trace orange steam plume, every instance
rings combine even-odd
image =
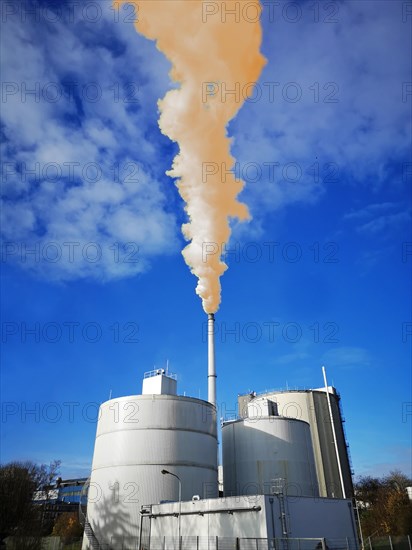
[[[182,228],[183,234],[190,242],[182,252],[186,262],[198,279],[196,292],[201,297],[205,313],[214,313],[220,305],[220,277],[228,267],[221,259],[222,246],[229,241],[230,231],[229,218],[247,219],[249,215],[246,205],[238,201],[237,196],[245,184],[231,172],[235,161],[230,154],[230,141],[226,129],[227,124],[237,113],[247,97],[253,95],[253,83],[257,81],[266,60],[259,52],[262,36],[259,19],[261,8],[259,0],[249,2],[225,0],[217,2],[201,0],[115,0],[116,6],[126,3],[134,4],[137,17],[135,25],[139,33],[156,42],[157,48],[172,62],[171,77],[180,87],[169,91],[159,103],[161,113],[159,123],[160,131],[179,144],[180,151],[174,160],[172,169],[167,174],[176,178],[179,192],[186,203],[185,207],[189,220]]]

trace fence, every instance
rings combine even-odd
[[[390,536],[374,537],[372,540],[370,536],[364,540],[364,546],[365,550],[412,550],[411,539],[410,534],[405,536]]]
[[[5,541],[5,546],[6,550],[81,550],[82,545],[82,541],[75,542],[70,544],[63,544],[58,536],[51,536],[47,537],[8,537]]]
[[[310,538],[301,539],[293,538],[278,538],[274,539],[260,538],[207,537],[197,536],[183,536],[180,540],[180,545],[178,537],[165,537],[151,537],[141,541],[140,550],[358,550],[357,542],[349,539],[332,539]],[[112,540],[111,544],[99,544],[99,550],[139,550],[139,544],[136,540],[130,541]]]

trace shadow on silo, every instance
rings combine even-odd
[[[94,521],[91,525],[94,534],[101,548],[113,550],[119,548],[127,547],[134,548],[137,544],[139,533],[140,504],[136,502],[136,517],[132,517],[124,503],[119,500],[102,496],[99,501],[93,504],[95,509],[93,516],[98,518],[98,522]],[[94,548],[92,541],[89,537],[89,548]]]

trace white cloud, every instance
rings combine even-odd
[[[327,367],[336,368],[351,368],[362,369],[369,368],[372,364],[372,359],[368,350],[358,347],[343,346],[343,347],[334,348],[323,354],[322,361]]]
[[[377,213],[384,211],[392,210],[398,208],[400,205],[397,203],[386,202],[384,203],[378,203],[370,204],[363,208],[356,210],[352,210],[343,217],[343,219],[347,220],[356,219],[367,219],[371,217]]]
[[[358,228],[358,232],[364,233],[375,234],[382,231],[387,231],[392,228],[396,227],[400,224],[410,222],[411,216],[410,211],[403,211],[392,214],[380,216],[365,223]]]
[[[138,36],[132,24],[114,24],[109,4],[103,4],[104,17],[94,24],[83,21],[66,24],[61,20],[51,23],[44,17],[37,22],[29,16],[24,23],[19,13],[4,24],[3,46],[10,54],[5,62],[3,77],[8,86],[2,116],[3,129],[6,139],[2,147],[3,171],[2,229],[8,259],[51,279],[64,280],[80,277],[90,277],[102,280],[133,275],[146,269],[152,256],[177,252],[178,230],[175,217],[168,207],[168,197],[162,182],[167,165],[162,158],[161,144],[149,136],[157,126],[157,98],[162,96],[168,87],[168,64],[151,44]],[[115,46],[121,51],[121,56],[114,53]]]
[[[358,224],[355,229],[360,233],[374,235],[377,233],[385,231],[386,233],[391,230],[398,229],[399,226],[410,222],[411,216],[410,209],[406,209],[401,203],[386,202],[382,203],[376,203],[370,204],[363,208],[356,210],[352,210],[343,217],[344,220],[353,221]]]
[[[23,265],[52,278],[63,279],[84,276],[102,279],[131,275],[145,269],[152,256],[177,251],[179,230],[169,200],[178,197],[164,174],[174,156],[163,149],[171,144],[157,130],[157,102],[171,85],[168,78],[169,64],[150,42],[137,35],[132,23],[116,22],[109,2],[101,4],[104,17],[95,23],[84,20],[48,22],[46,16],[35,22],[32,17],[10,16],[3,26],[2,47],[9,52],[2,71],[9,94],[3,104],[2,123],[6,139],[2,147],[3,169],[3,237],[8,241],[22,241],[25,245],[72,240],[81,243],[96,242],[105,250],[117,242],[132,241],[139,247],[139,262],[133,265],[115,265],[108,259],[92,265],[81,257],[78,262],[27,262]],[[295,24],[284,19],[281,4],[273,23],[264,15],[264,51],[269,60],[259,83],[262,98],[255,103],[248,102],[230,126],[230,135],[234,136],[233,150],[242,175],[250,180],[255,171],[248,172],[247,163],[254,163],[262,172],[255,182],[249,181],[241,199],[248,203],[255,218],[252,224],[237,227],[237,236],[252,230],[257,238],[262,232],[264,215],[293,202],[315,203],[329,188],[351,181],[355,185],[390,186],[388,165],[405,156],[408,146],[408,102],[402,101],[402,83],[409,80],[407,49],[408,27],[392,1],[373,2],[338,2],[337,23],[325,23],[322,9],[317,23],[307,3],[302,3],[302,19]],[[408,218],[390,207],[380,220],[366,217],[361,231],[373,233]],[[24,87],[40,89],[39,101],[24,93]],[[37,163],[41,172],[34,177],[19,172],[24,164],[28,170],[36,169]],[[98,181],[93,181],[93,162],[102,171]],[[53,177],[52,162],[62,170],[62,177]],[[288,100],[297,91],[302,97],[296,102]],[[60,92],[56,102],[49,99]],[[93,100],[96,89],[99,97]]]
[[[412,452],[411,446],[407,444],[403,445],[385,446],[383,450],[381,445],[374,456],[379,456],[382,460],[378,462],[371,462],[370,455],[365,459],[360,460],[356,472],[357,476],[371,476],[378,477],[388,475],[391,471],[399,470],[407,476],[411,476],[412,472],[411,470]]]
[[[278,8],[278,16],[272,24],[264,16],[264,52],[269,60],[258,84],[263,97],[255,103],[246,103],[230,131],[235,135],[234,154],[241,163],[254,162],[262,166],[266,162],[280,162],[271,182],[266,169],[258,183],[248,183],[244,197],[251,205],[255,216],[296,201],[314,201],[331,187],[350,183],[359,186],[365,185],[375,190],[384,184],[392,187],[400,184],[390,180],[387,167],[407,157],[410,145],[409,122],[410,103],[402,101],[402,84],[410,79],[410,56],[402,53],[409,50],[410,31],[407,24],[402,23],[401,4],[385,1],[377,3],[351,1],[334,3],[339,9],[336,23],[322,23],[322,9],[319,22],[315,24],[313,11],[307,3],[301,3],[302,17],[297,23],[289,23],[282,15],[282,3]],[[300,166],[301,176],[297,182],[283,178],[282,167],[293,162]],[[269,82],[275,82],[273,102],[269,97]],[[288,97],[293,98],[295,91],[302,97],[296,102],[288,101]],[[336,172],[332,174],[326,163],[335,163]],[[314,162],[319,162],[319,178],[314,171]]]
[[[294,366],[298,364],[307,363],[311,357],[309,353],[304,351],[300,351],[283,355],[276,357],[275,364],[282,365],[294,365]]]

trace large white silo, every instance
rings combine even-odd
[[[175,395],[175,382],[163,371],[155,371],[144,378],[143,394],[108,400],[100,406],[88,499],[87,518],[83,548],[92,548],[93,541],[114,546],[135,544],[139,537],[141,505],[157,503],[164,501],[179,501],[179,481],[171,475],[162,475],[161,471],[165,469],[178,476],[181,481],[182,500],[191,500],[192,496],[199,495],[203,498],[218,497],[216,410],[214,406],[203,400]]]
[[[344,420],[341,412],[340,395],[334,387],[329,386],[326,392],[325,388],[306,390],[283,390],[266,392],[257,396],[253,393],[238,396],[239,414],[243,417],[249,416],[248,408],[250,403],[265,399],[276,402],[280,415],[305,421],[309,423],[314,451],[317,475],[319,484],[320,496],[335,498],[353,498],[353,490],[352,475],[347,443],[343,426]],[[344,492],[342,488],[338,461],[339,459],[344,485]],[[331,417],[332,415],[335,431],[335,435],[332,431]],[[331,411],[328,406],[328,397],[330,401]],[[336,447],[334,443],[336,435]]]
[[[286,494],[304,496],[318,496],[319,492],[309,424],[305,422],[279,416],[257,416],[250,418],[223,423],[222,434],[224,490],[226,496],[268,494],[274,491],[283,490]]]

